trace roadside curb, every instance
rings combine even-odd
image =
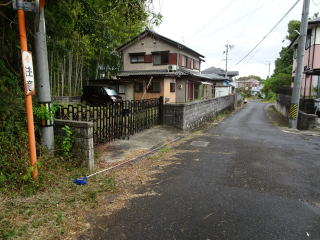
[[[274,104],[267,104],[264,109],[268,117],[275,127],[279,128],[282,132],[292,134],[298,135],[313,136],[320,137],[320,131],[314,130],[316,131],[308,130],[301,130],[291,129],[287,127],[283,127],[279,126],[276,124],[278,122],[270,115],[269,111],[270,107],[274,106]],[[281,113],[276,112],[279,114]]]

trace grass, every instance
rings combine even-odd
[[[163,156],[171,151],[171,148],[165,147],[162,148],[157,152],[148,157],[148,159],[155,161],[161,160]]]
[[[271,98],[272,99],[262,99],[261,102],[264,103],[275,103],[276,100]]]
[[[83,186],[78,186],[72,183],[73,179],[87,175],[87,170],[78,166],[75,160],[66,161],[60,158],[50,157],[43,160],[40,166],[39,171],[40,176],[39,181],[30,183],[25,185],[20,189],[9,188],[5,189],[1,189],[0,198],[0,239],[64,239],[74,235],[85,227],[84,225],[88,210],[100,208],[97,199],[102,195],[118,193],[119,189],[117,180],[115,174],[103,175],[98,175],[89,179],[87,185]],[[173,153],[172,148],[164,147],[148,158],[157,164],[163,160],[168,158],[168,154]],[[224,112],[217,115],[213,120],[220,121],[229,115],[231,112]],[[140,172],[137,175],[139,179],[144,175]],[[128,174],[132,174],[131,168]]]
[[[85,217],[85,210],[95,208],[97,203],[96,200],[99,194],[114,193],[118,191],[116,179],[114,173],[107,176],[97,176],[88,180],[88,184],[84,186],[80,186],[76,185],[72,182],[74,178],[85,176],[86,170],[80,167],[75,167],[75,162],[61,162],[61,159],[50,159],[50,169],[45,166],[39,169],[40,178],[39,181],[27,185],[17,191],[10,188],[0,193],[0,239],[8,240],[11,239],[64,239],[66,235],[71,232],[75,232],[80,229],[83,222],[85,222],[80,219]],[[82,222],[78,227],[78,222]]]

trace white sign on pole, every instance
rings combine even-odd
[[[22,63],[24,80],[25,94],[28,95],[34,95],[35,93],[34,75],[34,71],[33,66],[32,56],[31,52],[27,51],[22,51]]]

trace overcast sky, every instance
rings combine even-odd
[[[233,68],[232,67],[254,47],[271,29],[291,7],[297,0],[196,0],[153,0],[153,7],[163,15],[163,23],[158,27],[153,30],[167,37],[182,43],[187,46],[204,55],[206,62],[202,63],[201,71],[211,66],[219,67],[224,69],[225,65],[223,52],[227,41],[235,46],[230,53],[229,70],[238,70],[241,76],[246,76],[251,74],[266,78],[268,75],[268,64],[271,63],[271,73],[273,72],[275,59],[277,58],[282,46],[287,46],[290,42],[284,40],[287,33],[287,25],[290,20],[294,19],[301,20],[302,4],[302,0],[299,3],[295,8],[263,43],[245,61]],[[310,15],[320,11],[320,0],[311,0],[311,4]]]

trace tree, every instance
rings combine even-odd
[[[297,32],[300,28],[300,21],[296,20],[291,20],[288,24],[288,36],[287,34],[286,39],[292,42],[297,36]]]
[[[152,26],[160,24],[162,16],[158,13],[152,11],[150,7],[152,0],[123,0],[119,1],[109,0],[66,0],[62,1],[47,1],[45,9],[50,75],[50,82],[53,95],[80,95],[83,82],[91,78],[96,78],[98,73],[99,69],[104,69],[107,74],[115,74],[119,68],[119,57],[115,50],[120,45],[132,38],[147,27],[152,28]],[[0,59],[2,59],[6,67],[19,76],[20,70],[19,40],[17,30],[17,22],[16,13],[12,8],[9,0],[6,0],[4,4],[1,3],[0,14],[0,27],[1,31],[0,40],[0,50],[1,54]],[[26,13],[29,45],[28,48],[32,51],[33,33],[33,13]]]
[[[263,79],[261,77],[254,75],[248,75],[250,76],[241,77],[238,79],[239,81],[251,79],[255,79],[261,82]]]
[[[277,91],[281,88],[285,86],[290,86],[292,77],[293,52],[293,50],[287,47],[283,47],[279,53],[279,57],[275,61],[275,67],[274,72],[271,77],[263,82],[264,86],[262,91],[265,93],[268,98],[274,96]],[[300,27],[300,22],[296,20],[293,20],[288,23],[288,34],[285,38],[291,41],[291,42],[295,40],[297,36],[297,32]]]
[[[119,69],[119,57],[115,51],[117,47],[132,38],[146,27],[151,27],[161,22],[161,15],[150,10],[149,6],[153,2],[149,0],[78,0],[48,1],[45,9],[50,76],[50,82],[53,95],[76,95],[80,93],[83,82],[90,78],[95,78],[99,68],[103,68],[112,75]],[[1,1],[0,8],[0,93],[1,97],[0,106],[0,189],[7,184],[17,187],[25,180],[21,177],[28,173],[28,153],[26,123],[25,119],[23,83],[21,79],[21,57],[16,12],[12,9],[10,0]],[[32,52],[33,32],[33,13],[26,13],[28,47]]]

